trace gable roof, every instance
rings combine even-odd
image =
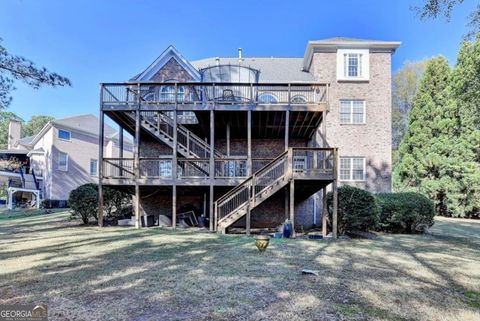
[[[174,46],[170,45],[154,62],[147,67],[144,71],[130,79],[130,81],[137,81],[146,82],[150,81],[153,76],[172,58],[176,60],[178,64],[188,72],[196,81],[200,81],[200,75],[198,72],[198,70],[193,67],[188,60],[184,58],[181,54]]]
[[[54,127],[58,127],[65,129],[83,133],[88,135],[97,136],[99,135],[99,119],[92,114],[85,114],[83,115],[73,116],[60,119],[53,120],[47,123],[36,135],[22,138],[15,143],[16,147],[18,145],[28,146],[31,148],[47,133],[50,128]],[[112,127],[105,123],[105,136],[107,139],[111,139],[115,136],[116,132]]]
[[[99,135],[99,119],[92,114],[86,114],[59,119],[51,121],[52,125],[85,133],[90,134],[97,136]],[[112,127],[105,123],[105,130],[104,128],[106,138],[110,138],[117,132]]]
[[[248,67],[259,70],[259,82],[275,83],[276,82],[310,82],[315,81],[314,76],[310,73],[302,70],[302,64],[303,58],[299,57],[246,57],[242,59],[241,66]],[[199,60],[191,61],[192,65],[196,67],[199,71],[205,68],[217,65],[216,64],[216,56]],[[238,57],[224,57],[219,60],[220,65],[239,65],[239,61]]]

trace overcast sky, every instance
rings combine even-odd
[[[24,56],[47,68],[70,78],[73,83],[73,88],[45,88],[34,90],[18,83],[10,110],[26,120],[37,114],[47,114],[58,118],[71,115],[90,113],[98,115],[99,82],[125,81],[149,65],[168,45],[173,44],[186,58],[191,60],[208,57],[237,55],[237,47],[243,47],[244,56],[303,56],[307,41],[338,36],[397,41],[403,41],[393,58],[393,70],[398,69],[407,60],[418,60],[440,54],[445,55],[453,65],[463,35],[467,32],[465,20],[477,1],[470,0],[455,9],[450,24],[443,19],[432,21],[420,21],[410,8],[423,2],[415,0],[389,1],[384,0],[374,1],[305,1],[301,0],[287,1],[274,0],[250,1],[203,1],[91,0],[87,1],[2,0],[0,4],[0,36],[3,40],[3,45],[12,53]]]

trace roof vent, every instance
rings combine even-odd
[[[220,58],[218,57],[215,58],[216,64],[218,67],[220,64]]]
[[[243,60],[242,55],[242,50],[243,50],[242,48],[238,48],[238,59],[240,64]]]

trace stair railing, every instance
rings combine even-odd
[[[263,201],[267,192],[267,188],[289,175],[289,167],[291,155],[291,149],[281,154],[257,172],[235,187],[214,203],[216,227],[220,221],[248,204],[254,207]]]

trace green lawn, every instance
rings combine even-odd
[[[50,320],[127,320],[132,321],[155,320],[430,320],[480,320],[480,221],[438,219],[431,235],[382,235],[375,240],[356,240],[331,242],[275,239],[265,253],[261,254],[256,249],[252,238],[183,231],[172,232],[155,228],[138,230],[132,228],[83,226],[77,221],[71,221],[67,212],[26,216],[19,213],[7,219],[5,213],[0,213],[0,304],[21,303],[48,303]],[[302,267],[321,271],[319,276],[300,274]]]

